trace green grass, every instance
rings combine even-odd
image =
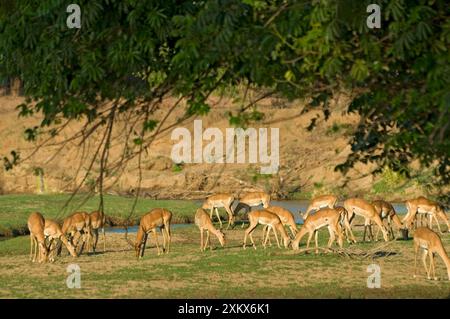
[[[412,241],[395,241],[388,249],[397,253],[393,256],[373,259],[347,258],[332,254],[298,254],[289,249],[278,249],[275,245],[266,249],[261,248],[261,228],[257,229],[254,236],[258,249],[242,249],[243,230],[239,228],[226,232],[227,243],[225,248],[218,247],[217,239],[212,237],[213,250],[199,251],[199,233],[195,226],[174,229],[172,233],[173,238],[170,254],[156,256],[154,244],[150,239],[144,258],[138,262],[120,234],[107,234],[107,252],[94,255],[83,255],[76,259],[63,255],[55,263],[33,264],[28,261],[29,240],[27,235],[0,241],[0,297],[25,298],[403,298],[448,298],[450,294],[450,283],[444,280],[428,281],[423,276],[423,267],[419,269],[421,277],[413,279],[413,254]],[[66,267],[71,263],[79,264],[81,271],[81,289],[68,289],[65,284],[67,276]],[[378,289],[367,289],[367,266],[373,263],[381,265],[382,287]],[[346,249],[369,250],[384,243],[359,243],[351,246],[345,245]],[[446,279],[443,262],[437,259],[437,271],[441,279]],[[321,231],[319,236],[321,248],[328,240],[327,231]],[[450,243],[448,235],[442,238],[447,248]],[[302,239],[301,248],[305,247],[305,239]],[[361,238],[361,233],[356,231],[357,238]]]
[[[0,236],[12,236],[26,233],[27,227],[27,219],[30,213],[36,211],[40,212],[47,218],[61,220],[69,214],[75,211],[92,211],[98,209],[99,201],[98,195],[83,203],[83,195],[76,196],[66,210],[62,210],[63,206],[69,198],[69,195],[63,194],[54,194],[52,195],[4,195],[0,196]],[[132,220],[135,224],[142,215],[157,207],[166,208],[170,210],[173,214],[172,223],[188,223],[193,221],[193,217],[198,206],[195,202],[184,200],[158,200],[146,199],[140,198],[137,203],[134,214],[132,216]],[[105,195],[105,213],[110,217],[114,223],[119,224],[128,217],[134,202],[134,197],[126,197],[109,195]]]

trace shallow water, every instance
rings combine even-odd
[[[297,224],[303,224],[303,220],[299,213],[299,209],[303,214],[308,207],[309,201],[305,200],[288,200],[284,201],[271,201],[271,206],[280,206],[292,212],[294,216],[295,220]],[[393,206],[397,214],[401,215],[406,214],[406,208],[404,203],[391,203]],[[111,227],[109,228],[105,228],[105,232],[116,233],[125,233],[125,229],[122,227]],[[172,224],[170,229],[175,229],[190,226],[193,224]],[[133,226],[128,228],[128,233],[136,233],[139,226]],[[201,205],[201,201],[195,201],[196,204]],[[338,202],[337,206],[338,205],[342,205],[342,202]]]

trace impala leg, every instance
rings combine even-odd
[[[249,236],[252,243],[254,249],[256,250],[257,249],[254,241],[252,235],[252,234],[251,232]]]
[[[414,263],[414,273],[413,278],[416,278],[417,276],[417,257],[419,249],[419,245],[416,243],[414,243],[415,256]]]
[[[352,242],[355,243],[356,243],[356,240],[352,231],[351,225],[350,221],[346,218],[344,218],[344,225],[347,235],[347,241]],[[352,240],[349,241],[349,239],[349,238]]]
[[[30,234],[30,254],[29,259],[32,261],[34,261],[33,254],[34,242],[34,238],[32,234]]]
[[[99,234],[98,233],[98,228],[92,230],[93,234],[93,243],[92,248],[94,253],[95,253],[98,241]]]
[[[309,232],[307,241],[307,245],[306,249],[308,250],[309,248],[310,242],[314,234],[314,232]]]
[[[156,245],[157,249],[157,254],[159,255],[161,254],[158,241],[158,237],[156,229],[154,229],[153,232]]]
[[[215,209],[216,215],[219,221],[220,227],[221,230],[223,226],[223,225],[221,220],[219,212],[217,207],[215,207]]]
[[[203,251],[203,241],[204,237],[203,233],[203,229],[200,229],[200,250]]]
[[[106,228],[102,227],[102,233],[104,245],[103,252],[106,252],[106,242],[105,229]]]
[[[327,245],[329,249],[332,245],[335,240],[335,235],[333,229],[329,226],[328,225],[329,236],[329,240]]]
[[[278,248],[281,248],[280,243],[278,237],[278,235],[276,229],[272,226],[270,226],[270,227],[274,233],[275,235],[275,240],[276,238]],[[269,230],[270,232],[270,229]]]
[[[210,242],[210,233],[208,229],[206,232],[206,238],[205,251],[208,246],[209,246],[210,250],[212,250],[212,246]]]
[[[440,234],[443,234],[442,229],[441,231],[440,223],[435,214],[432,215],[435,220],[436,224],[437,224],[438,228]]]
[[[423,255],[422,257],[422,261],[427,274],[427,279],[431,279],[429,269],[426,262],[427,257],[428,253],[428,250],[424,249]]]
[[[430,250],[429,254],[430,264],[430,274],[432,279],[434,280],[438,280],[435,273],[435,265],[434,252],[433,254]]]
[[[249,235],[252,242],[255,249],[256,249],[256,245],[255,247],[253,240],[251,236],[252,231],[253,232],[257,225],[256,223],[250,224],[250,225],[245,232],[244,238],[244,242],[243,246],[244,250],[246,248],[247,238]]]
[[[268,225],[264,225],[263,229],[262,244],[265,250],[266,247],[266,244],[269,236],[270,230]]]
[[[317,254],[319,253],[318,246],[318,231],[316,230],[314,235],[315,245],[315,253]]]
[[[234,225],[234,219],[233,212],[232,212],[230,207],[229,206],[225,206],[225,209],[228,215],[228,223],[227,230],[228,230],[230,226],[231,225],[229,224]]]

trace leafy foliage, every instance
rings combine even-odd
[[[351,140],[352,152],[345,163],[336,168],[345,172],[357,162],[376,162],[380,168],[387,167],[406,175],[410,173],[410,162],[417,159],[426,167],[435,168],[434,176],[439,186],[450,182],[450,62],[450,34],[449,3],[445,0],[399,0],[361,1],[337,0],[308,1],[246,0],[177,1],[95,0],[77,1],[82,9],[82,29],[68,29],[65,25],[67,2],[60,0],[22,0],[2,6],[0,12],[0,78],[19,77],[24,81],[27,103],[19,107],[21,115],[43,114],[42,128],[51,125],[61,119],[94,120],[107,117],[98,108],[106,101],[121,101],[118,111],[147,114],[143,132],[154,131],[159,124],[147,117],[152,106],[142,107],[142,103],[158,101],[167,94],[184,97],[187,101],[186,116],[206,115],[210,108],[206,101],[213,90],[242,83],[289,98],[309,98],[311,102],[304,111],[316,108],[323,109],[326,119],[330,112],[328,102],[335,92],[352,91],[352,101],[347,110],[361,114],[361,121]],[[382,12],[382,25],[380,29],[368,29],[366,25],[366,5],[374,2],[380,4]],[[254,107],[244,108],[241,114],[229,114],[233,124],[242,125],[263,117]],[[138,136],[136,145],[143,147],[145,137]],[[33,140],[38,129],[31,129],[27,135]],[[314,128],[315,118],[309,128]]]

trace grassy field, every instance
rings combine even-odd
[[[227,243],[225,248],[218,247],[218,239],[212,238],[214,249],[202,253],[199,249],[199,233],[194,225],[172,230],[172,248],[169,254],[157,256],[153,240],[148,243],[146,253],[142,260],[135,260],[133,252],[121,234],[107,234],[107,251],[92,255],[84,254],[75,259],[64,254],[53,263],[33,264],[28,260],[29,246],[28,235],[0,241],[0,298],[450,298],[450,285],[442,262],[438,257],[437,264],[438,282],[425,279],[423,267],[419,263],[419,278],[413,279],[414,255],[411,241],[395,241],[383,248],[384,243],[360,243],[350,246],[346,246],[346,250],[358,252],[380,247],[377,255],[382,256],[388,251],[394,254],[389,256],[367,259],[360,257],[350,258],[331,253],[307,254],[285,249],[279,249],[273,246],[263,250],[260,242],[261,230],[257,229],[254,237],[259,249],[249,248],[243,251],[242,244],[244,232],[240,227],[226,232]],[[71,263],[79,264],[81,271],[81,289],[70,289],[66,287],[67,267]],[[381,288],[367,288],[367,268],[371,263],[381,266]],[[450,235],[443,235],[445,246],[450,248]],[[320,232],[321,246],[327,239],[327,234]],[[135,234],[130,234],[132,240]]]
[[[192,225],[172,229],[172,245],[170,254],[157,256],[153,238],[149,238],[146,253],[143,260],[136,260],[133,252],[121,233],[107,233],[107,251],[94,254],[84,254],[77,258],[72,258],[65,253],[53,263],[34,264],[29,261],[29,236],[20,236],[0,241],[0,298],[406,298],[450,298],[450,283],[447,279],[445,268],[441,260],[437,256],[437,271],[440,281],[430,281],[425,278],[423,266],[419,264],[419,277],[414,279],[414,254],[412,241],[393,241],[387,244],[383,242],[346,245],[344,250],[355,254],[374,249],[373,257],[364,258],[360,255],[349,258],[334,253],[308,254],[287,249],[280,249],[274,246],[262,250],[260,226],[255,232],[254,238],[258,246],[257,251],[250,247],[244,251],[242,247],[244,229],[237,227],[226,232],[227,243],[225,248],[220,248],[216,238],[211,238],[214,249],[201,253],[199,249],[199,230]],[[40,210],[47,216],[57,217],[58,208],[67,198],[63,195],[47,196],[2,196],[0,220],[3,228],[11,229],[23,224],[31,210]],[[137,216],[156,206],[170,207],[178,219],[191,218],[196,205],[189,201],[164,201],[140,200],[137,209]],[[109,213],[119,218],[125,216],[133,200],[114,197],[107,199],[106,207]],[[81,271],[81,289],[70,289],[66,287],[67,266],[72,263],[79,264]],[[371,263],[381,266],[381,288],[367,288],[367,281],[369,274],[366,269]],[[328,239],[327,231],[321,231],[319,236],[322,247]],[[446,233],[442,238],[448,251],[450,247],[450,234]],[[88,210],[95,209],[96,202],[94,198],[83,207]],[[360,230],[356,229],[356,235],[361,238]],[[130,239],[134,240],[136,234],[129,234]],[[306,244],[303,239],[301,249]]]
[[[69,195],[63,194],[53,194],[51,195],[4,195],[0,196],[0,236],[11,236],[23,234],[27,233],[27,218],[31,212],[38,211],[42,213],[45,217],[60,220],[72,212],[77,211],[92,211],[98,209],[99,200],[97,196],[90,198],[84,202],[83,195],[75,196],[66,210],[62,210],[63,206],[69,198]],[[193,201],[181,200],[156,200],[139,198],[131,219],[132,223],[138,223],[140,216],[148,212],[153,208],[157,207],[168,208],[173,212],[173,216],[172,223],[186,223],[193,222],[194,213],[198,206]],[[108,195],[105,195],[105,213],[111,218],[111,222],[119,224],[128,217],[134,202],[134,198]]]

